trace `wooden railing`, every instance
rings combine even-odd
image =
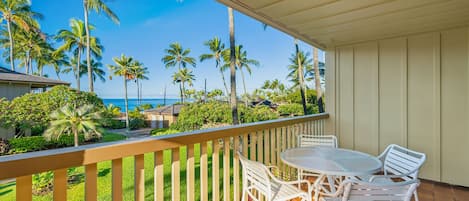
[[[288,118],[221,128],[203,130],[158,137],[150,137],[129,141],[88,145],[74,148],[67,148],[0,157],[0,180],[12,178],[16,178],[16,200],[27,201],[32,200],[32,175],[38,173],[49,171],[53,171],[54,175],[53,186],[53,200],[67,200],[67,168],[85,166],[85,200],[90,201],[97,200],[97,163],[105,161],[112,161],[112,187],[112,200],[117,201],[123,200],[123,157],[134,157],[134,199],[140,201],[145,199],[144,154],[153,153],[154,157],[154,200],[165,200],[164,192],[171,192],[170,200],[181,200],[181,194],[188,200],[209,200],[240,200],[241,180],[239,159],[235,153],[239,150],[252,160],[260,161],[266,164],[279,166],[285,177],[296,175],[294,170],[283,164],[280,159],[280,153],[286,149],[296,146],[296,135],[300,133],[308,133],[321,136],[324,132],[324,120],[328,118],[328,113],[307,116]],[[164,158],[167,150],[171,151],[170,158],[171,181],[164,181]],[[184,159],[186,163],[186,180],[185,192],[181,192],[181,163]],[[209,158],[211,162],[211,181],[209,181]],[[165,188],[165,182],[171,182],[171,189]],[[185,157],[180,157],[180,150],[186,151]],[[200,171],[199,178],[196,178],[196,171]],[[209,182],[211,182],[211,193],[209,193]],[[220,192],[220,186],[224,189]]]

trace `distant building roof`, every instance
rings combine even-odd
[[[70,83],[64,81],[56,80],[44,77],[32,75],[16,72],[3,67],[0,67],[0,82],[18,83],[31,84],[32,89],[33,88],[40,88],[58,85],[70,85]]]
[[[179,113],[181,109],[184,105],[178,104],[173,105],[163,106],[158,108],[146,110],[143,112],[148,113],[153,113],[160,114],[173,115],[177,116]]]

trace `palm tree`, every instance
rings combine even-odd
[[[70,23],[71,30],[60,30],[55,38],[60,41],[64,41],[64,44],[60,47],[59,47],[57,51],[62,51],[66,50],[68,51],[72,51],[76,58],[76,61],[81,61],[81,55],[83,50],[86,46],[86,41],[85,26],[82,20],[72,19],[71,18]],[[90,38],[91,41],[90,46],[93,54],[96,58],[100,58],[103,48],[100,44],[100,40],[95,37]],[[80,90],[80,85],[79,72],[81,72],[80,67],[80,62],[76,62],[76,67],[74,71],[77,83],[77,89]],[[91,26],[89,27],[91,30],[95,27]]]
[[[92,78],[94,82],[95,82],[98,77],[100,81],[104,83],[106,80],[105,75],[106,77],[106,73],[102,68],[103,64],[100,62],[93,59],[91,60],[92,72]],[[88,68],[86,68],[87,62],[86,64],[83,60],[81,63],[80,73],[80,77],[81,77],[86,74],[90,74],[88,72]]]
[[[39,26],[37,22],[34,18],[42,18],[41,15],[32,11],[30,6],[31,2],[28,0],[0,0],[0,12],[2,13],[1,20],[6,22],[7,27],[9,35],[9,41],[10,45],[9,49],[11,70],[15,70],[15,66],[14,59],[15,61],[14,50],[14,41],[13,34],[12,25],[15,25],[22,29],[28,31],[31,29],[38,28]]]
[[[182,87],[183,92],[182,97],[182,103],[186,97],[186,93],[185,84],[188,84],[189,86],[193,86],[193,81],[195,80],[195,76],[190,69],[186,68],[183,68],[173,74],[173,83],[180,83]]]
[[[194,67],[196,66],[196,60],[192,57],[188,56],[191,51],[190,49],[183,49],[181,45],[178,42],[170,44],[170,49],[165,49],[166,55],[162,58],[162,62],[164,63],[166,68],[176,67],[177,65],[178,69],[178,70],[175,74],[183,69],[187,68],[188,64]],[[180,92],[181,102],[184,103],[184,82],[178,82],[180,86]]]
[[[316,92],[316,96],[318,107],[319,113],[323,113],[324,111],[324,107],[322,97],[322,92],[320,78],[319,66],[318,53],[318,48],[313,47],[313,52],[314,70],[315,86]]]
[[[57,78],[60,80],[61,80],[60,74],[62,71],[62,67],[66,66],[70,66],[70,64],[68,56],[62,51],[55,51],[50,55],[49,60],[49,65],[51,65],[56,73]]]
[[[247,51],[246,51],[242,49],[243,45],[240,45],[236,46],[235,51],[236,58],[235,60],[236,68],[240,71],[243,83],[244,93],[245,94],[247,94],[247,91],[245,82],[245,78],[244,74],[243,69],[246,70],[251,76],[252,68],[251,70],[251,65],[255,66],[259,66],[259,62],[256,60],[247,58]],[[228,49],[224,51],[224,60],[229,62],[230,54],[230,50]],[[223,67],[222,66],[223,70],[229,67],[230,63],[226,62],[225,63]],[[248,102],[248,98],[245,98],[245,105],[247,106]]]
[[[299,50],[298,44],[296,38],[295,40],[295,53],[291,56],[290,60],[291,64],[287,67],[290,71],[290,72],[287,77],[292,78],[290,79],[294,84],[293,88],[294,87],[298,86],[300,91],[302,102],[304,115],[307,115],[306,97],[305,90],[306,87],[305,82],[305,75],[309,73],[310,70],[311,72],[312,66],[312,61],[309,57],[309,54]]]
[[[115,65],[108,65],[109,69],[113,72],[114,75],[118,76],[122,76],[124,81],[125,106],[126,120],[126,128],[128,132],[129,130],[129,116],[128,103],[127,82],[128,80],[132,80],[134,79],[134,75],[132,73],[132,68],[134,68],[136,62],[132,57],[128,57],[123,54],[122,54],[120,58],[118,57],[114,57],[113,60],[115,63]]]
[[[90,93],[94,91],[94,86],[93,81],[94,79],[91,73],[92,71],[91,51],[92,47],[92,40],[90,34],[91,26],[90,28],[88,16],[89,18],[89,11],[90,9],[96,11],[94,12],[99,13],[102,11],[114,22],[119,25],[119,19],[115,13],[105,4],[103,0],[83,0],[84,16],[85,25],[86,39],[86,45],[87,49],[86,50],[88,74],[89,89]]]
[[[134,66],[132,69],[132,73],[136,82],[137,86],[138,100],[140,105],[141,103],[142,96],[141,89],[142,91],[142,86],[139,85],[142,84],[138,81],[142,80],[146,80],[150,79],[145,75],[149,73],[147,67],[144,67],[144,64],[140,62],[136,62],[135,61]]]
[[[225,89],[227,96],[229,93],[225,78],[223,71],[224,72],[220,65],[223,57],[223,54],[225,46],[218,37],[214,37],[214,38],[210,40],[205,42],[204,45],[208,47],[211,52],[211,53],[206,54],[202,54],[200,57],[200,62],[202,62],[209,59],[213,59],[215,62],[215,66],[218,70],[219,69]]]
[[[100,113],[95,111],[94,105],[86,105],[79,107],[73,106],[69,104],[53,112],[50,116],[52,120],[50,123],[49,127],[44,133],[44,137],[50,141],[53,137],[58,138],[63,134],[73,134],[74,138],[74,145],[76,148],[79,144],[79,134],[84,134],[85,138],[88,139],[92,137],[100,137],[101,135],[100,126],[98,122],[100,118]]]
[[[235,61],[236,57],[235,52],[235,43],[234,20],[233,9],[230,7],[228,7],[229,28],[230,42],[230,78],[231,88],[230,99],[232,114],[233,124],[235,125],[239,124],[238,114],[237,107],[236,83],[236,66]]]

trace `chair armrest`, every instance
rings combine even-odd
[[[409,172],[405,174],[393,175],[385,174],[387,175],[375,175],[371,176],[369,180],[368,181],[368,182],[372,182],[376,179],[380,178],[384,178],[391,179],[396,178],[396,179],[398,178],[409,177],[410,174],[414,173],[419,170],[417,169],[414,170]]]

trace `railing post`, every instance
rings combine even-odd
[[[195,170],[194,151],[194,144],[190,144],[188,145],[187,146],[187,150],[186,174],[186,182],[187,186],[186,188],[187,196],[187,200],[190,201],[194,201],[195,199]]]
[[[85,166],[85,201],[96,201],[97,199],[97,165],[98,164],[94,163]]]
[[[164,174],[163,155],[164,151],[156,151],[158,152],[154,152],[154,200],[157,201],[163,201],[164,199]]]
[[[145,191],[144,193],[145,188],[144,159],[144,154],[140,154],[142,155],[136,155],[134,161],[134,176],[135,174],[134,180],[134,184],[135,200],[138,201],[144,201],[145,197]]]
[[[122,190],[122,158],[118,158],[120,159],[116,159],[112,160],[112,200],[115,201],[122,201],[123,197]]]
[[[223,159],[223,190],[224,196],[223,194],[224,201],[230,201],[231,196],[230,189],[230,137],[226,137],[228,138],[224,138],[224,142]]]
[[[17,177],[16,180],[16,198],[17,200],[26,201],[31,201],[32,199],[32,175],[26,175],[28,176]]]
[[[53,197],[54,201],[58,201],[67,200],[67,168],[64,169],[54,170],[54,180],[53,193]]]
[[[180,165],[179,147],[177,148],[173,148],[172,151],[172,160],[171,164],[172,170],[171,169],[172,175],[172,200],[180,200]]]

